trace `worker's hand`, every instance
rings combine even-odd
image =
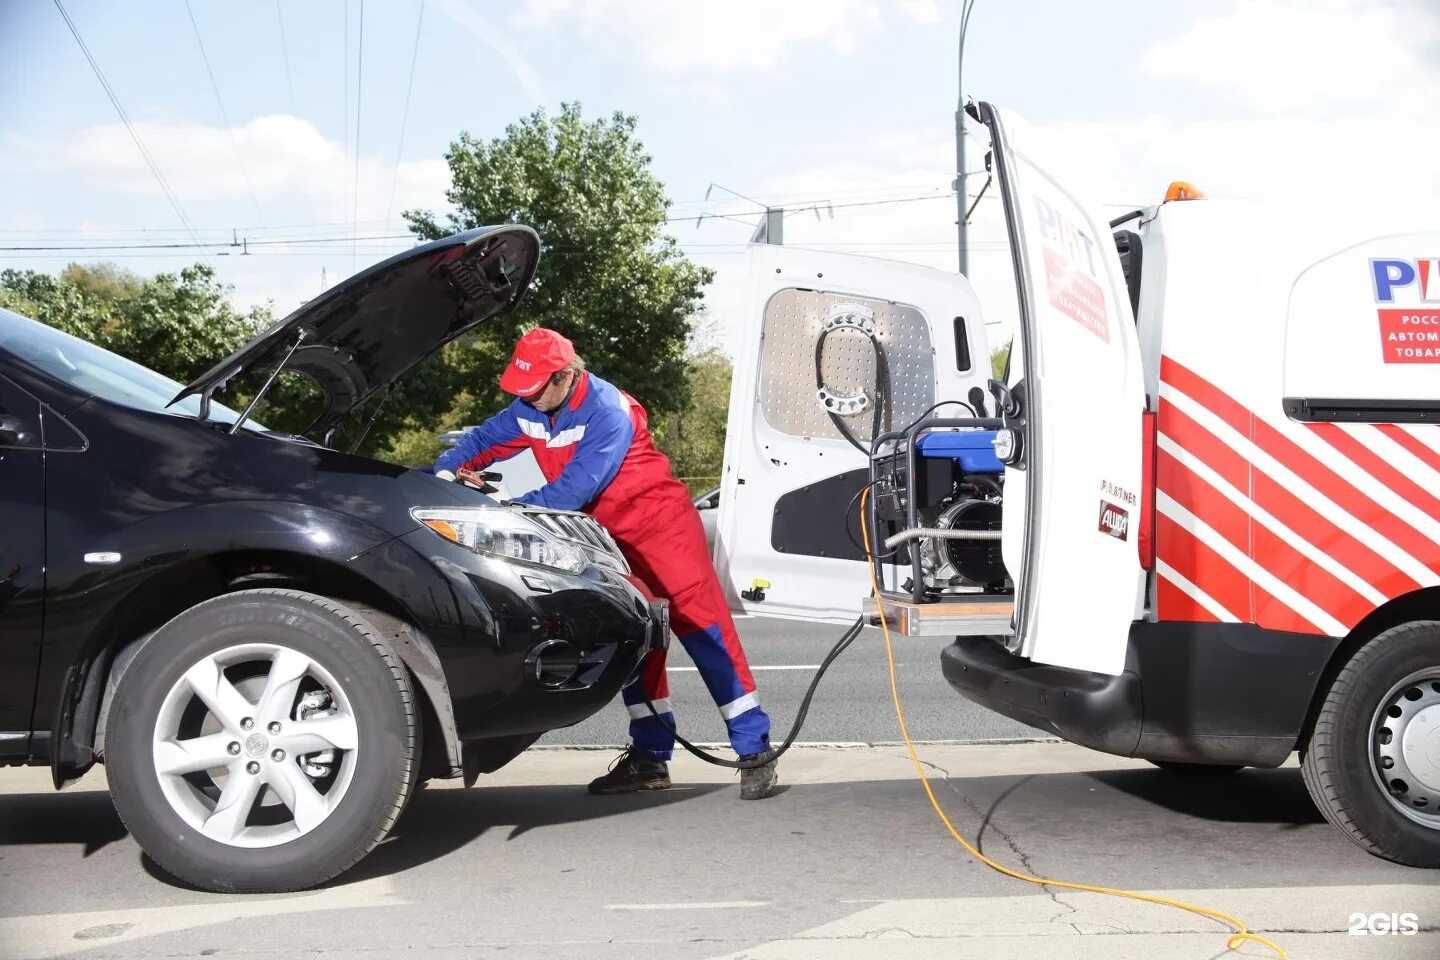
[[[439,470],[434,472],[434,476],[442,480],[449,482],[454,482],[456,479],[456,474],[448,470]]]
[[[461,469],[456,472],[456,480],[500,500],[509,500],[509,495],[504,485],[502,475],[494,472],[482,472],[465,469]]]

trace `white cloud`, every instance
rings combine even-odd
[[[264,116],[234,128],[235,141],[225,128],[193,123],[136,122],[136,130],[182,205],[201,201],[247,199],[252,188],[262,209],[279,218],[278,205],[292,212],[299,206],[311,220],[342,221],[351,220],[355,158],[338,142],[324,137],[310,122],[288,115]],[[48,152],[61,167],[81,175],[83,182],[149,196],[160,196],[161,190],[125,128],[117,123],[84,128]],[[358,172],[358,219],[369,221],[393,217],[407,206],[439,204],[449,183],[449,169],[442,160],[407,161],[396,167],[393,163],[361,155]],[[387,210],[393,181],[395,188],[395,210]]]
[[[484,45],[508,67],[535,106],[543,106],[548,102],[537,73],[528,60],[520,53],[516,44],[489,20],[484,17],[466,0],[433,0],[432,5],[435,9]]]
[[[1247,0],[1226,14],[1200,20],[1181,35],[1148,51],[1141,65],[1153,77],[1180,80],[1226,92],[1265,111],[1332,105],[1350,107],[1357,103],[1383,99],[1401,109],[1408,100],[1411,112],[1431,111],[1440,90],[1440,7],[1425,0]]]
[[[606,42],[622,42],[651,66],[666,72],[722,74],[769,70],[800,45],[818,45],[843,55],[855,52],[863,35],[881,25],[888,5],[875,0],[787,0],[781,4],[764,0],[731,0],[727,2],[683,3],[672,0],[527,0],[512,22],[527,30],[549,29],[560,23],[576,24],[588,37],[603,37]],[[895,8],[907,17],[923,23],[934,23],[940,15],[933,0],[909,0]]]
[[[939,23],[941,19],[941,12],[936,0],[896,0],[898,6],[908,15],[918,23],[927,24]]]

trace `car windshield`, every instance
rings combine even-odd
[[[85,393],[113,403],[145,411],[199,417],[200,397],[190,396],[167,408],[172,398],[183,389],[183,385],[150,369],[86,341],[0,307],[0,347],[51,376]],[[212,403],[209,418],[220,423],[234,423],[238,418],[237,412],[217,403]],[[264,433],[265,427],[248,420],[243,429]]]

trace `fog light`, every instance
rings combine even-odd
[[[525,662],[527,677],[544,688],[556,688],[564,686],[574,680],[582,667],[582,659],[578,650],[568,640],[552,639],[537,645],[527,654]]]

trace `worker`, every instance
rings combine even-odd
[[[502,390],[517,397],[507,408],[471,430],[435,461],[435,475],[450,480],[530,448],[547,483],[514,501],[556,509],[586,511],[609,530],[636,575],[658,596],[669,598],[671,626],[696,665],[727,726],[731,745],[742,761],[769,761],[741,771],[741,798],[759,799],[772,794],[778,778],[769,739],[770,726],[709,554],[701,521],[687,488],[672,476],[668,459],[651,441],[645,408],[627,394],[589,371],[569,340],[553,330],[538,327],[521,336],[499,383]],[[635,680],[621,691],[630,717],[630,744],[606,773],[589,784],[591,793],[608,794],[669,788],[668,763],[674,747],[674,715],[669,702],[664,649],[648,653]],[[650,712],[647,697],[665,722]]]

